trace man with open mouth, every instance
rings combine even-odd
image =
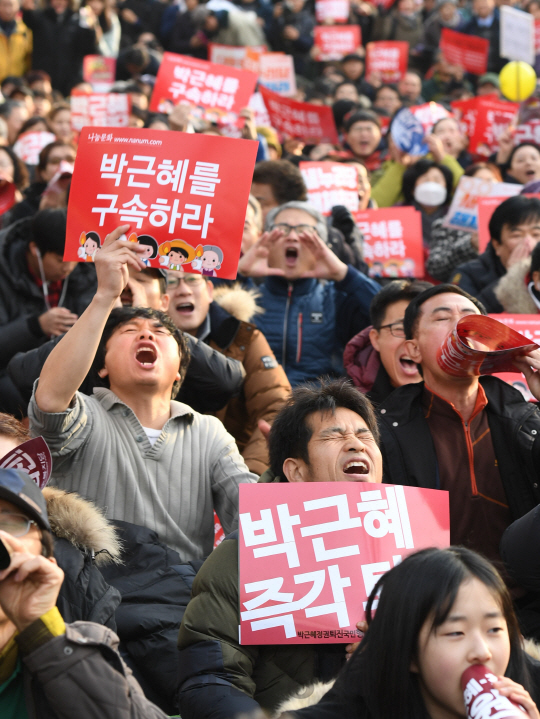
[[[96,258],[98,289],[88,309],[55,347],[45,362],[29,408],[33,433],[45,435],[55,460],[51,483],[67,490],[74,490],[91,499],[106,512],[108,518],[130,522],[154,530],[162,542],[177,551],[183,561],[204,558],[213,548],[214,514],[215,509],[227,534],[237,526],[238,483],[256,481],[257,477],[249,472],[232,438],[216,418],[197,413],[190,407],[174,400],[187,370],[189,354],[185,338],[163,312],[146,308],[113,309],[128,280],[128,267],[138,271],[145,268],[141,256],[145,246],[130,242],[123,236],[130,226],[123,225],[109,234]],[[91,398],[77,391],[92,366],[106,386],[96,388]]]

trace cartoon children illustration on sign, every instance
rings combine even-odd
[[[203,252],[201,257],[192,262],[193,269],[200,270],[203,276],[217,277],[216,270],[220,269],[223,262],[223,252],[218,246],[210,245],[203,246]]]
[[[184,241],[175,239],[164,243],[159,246],[158,251],[160,256],[159,263],[171,270],[182,270],[183,265],[191,263],[203,254],[203,247],[199,244],[196,249]]]
[[[145,247],[144,251],[139,257],[147,267],[151,266],[150,260],[155,259],[158,254],[158,245],[156,240],[152,237],[148,235],[140,235],[134,240]]]
[[[92,231],[88,232],[82,232],[79,241],[80,246],[77,253],[79,258],[87,262],[94,262],[96,252],[100,249],[100,237],[96,232]]]

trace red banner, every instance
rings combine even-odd
[[[352,212],[358,211],[359,198],[358,193],[358,172],[354,165],[325,161],[321,162],[300,162],[299,167],[307,188],[308,202],[320,212],[325,215],[330,215],[332,207],[342,205],[346,207]]]
[[[519,103],[514,103],[488,97],[476,97],[472,99],[450,103],[452,107],[460,116],[460,121],[463,130],[469,138],[469,152],[482,158],[487,158],[498,149],[499,139],[510,124],[515,124],[519,107]]]
[[[356,222],[364,237],[364,259],[369,267],[369,276],[374,277],[410,277],[421,278],[425,275],[421,217],[420,213],[412,207],[393,207],[389,208],[362,211],[354,214]]]
[[[42,436],[29,440],[19,445],[5,455],[0,460],[0,467],[7,469],[17,469],[26,472],[36,483],[42,489],[47,483],[52,471],[52,457],[48,446]]]
[[[247,106],[257,81],[257,74],[229,66],[221,65],[173,53],[165,52],[159,69],[151,99],[150,110],[156,112],[169,112],[175,104],[186,101],[197,107],[216,112],[219,116],[238,112]]]
[[[241,645],[351,642],[359,639],[356,623],[364,619],[367,599],[380,576],[410,553],[426,547],[449,545],[449,509],[447,492],[409,487],[349,482],[324,482],[320,483],[243,484],[239,487],[240,629]]]
[[[287,137],[299,138],[307,142],[319,143],[326,142],[338,145],[338,137],[333,115],[331,108],[326,106],[319,106],[295,101],[272,92],[263,86],[259,86],[259,91],[263,98],[271,120],[272,126]]]
[[[121,224],[131,224],[130,239],[141,241],[148,249],[143,259],[147,265],[199,273],[209,276],[235,279],[248,199],[257,149],[257,142],[205,135],[135,129],[85,128],[81,132],[69,200],[65,260],[92,261],[106,235]]]
[[[341,60],[346,54],[355,53],[361,44],[361,34],[359,25],[348,25],[344,26],[315,26],[315,46],[318,52],[316,57],[317,61]]]
[[[459,66],[468,72],[478,75],[486,74],[489,48],[489,41],[486,39],[454,31],[447,28],[443,28],[439,45],[441,51],[448,62]]]
[[[349,15],[350,8],[349,4],[349,0],[316,0],[315,3],[316,17],[317,23],[323,23],[328,20],[331,20],[335,22],[347,22]]]
[[[540,19],[536,19],[535,22],[535,50],[537,54],[540,54]]]
[[[368,80],[372,74],[378,75],[383,83],[391,83],[396,82],[403,78],[407,70],[408,65],[409,43],[401,41],[379,41],[366,43],[366,68],[365,75]]]
[[[116,64],[116,59],[112,58],[104,57],[100,55],[86,55],[83,60],[83,80],[91,84],[95,92],[108,92],[115,82]]]
[[[490,240],[489,223],[494,210],[508,197],[480,197],[478,200],[478,239],[479,253],[484,252]]]
[[[79,131],[86,126],[113,127],[128,127],[131,104],[131,99],[129,95],[124,93],[109,93],[107,94],[75,94],[71,96],[71,125],[74,130]]]
[[[531,315],[525,314],[510,314],[503,313],[489,316],[505,324],[533,342],[540,344],[540,314]],[[496,373],[495,376],[501,379],[520,391],[526,401],[537,401],[530,391],[525,376],[515,372],[510,373]]]

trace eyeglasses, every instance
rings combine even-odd
[[[303,224],[295,225],[291,225],[284,223],[279,223],[273,225],[272,229],[277,229],[283,232],[285,237],[288,237],[290,233],[294,230],[297,234],[301,234],[303,232],[309,232],[316,231],[316,229],[313,225]]]
[[[180,277],[174,276],[168,274],[167,279],[167,289],[174,289],[179,287],[181,281],[185,282],[188,287],[192,287],[205,282],[205,278],[200,275],[188,275]]]
[[[17,514],[0,514],[0,530],[4,531],[14,537],[21,537],[26,535],[30,531],[31,525],[38,525],[35,521],[27,518],[26,516]]]
[[[393,337],[400,338],[406,338],[403,322],[402,320],[384,325],[378,328],[380,332],[380,330],[385,329],[389,329]]]

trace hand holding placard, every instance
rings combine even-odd
[[[129,279],[129,266],[138,272],[145,269],[145,264],[139,257],[144,251],[144,246],[128,240],[125,234],[129,231],[130,225],[122,225],[106,236],[101,250],[96,253],[95,263],[98,282],[96,297],[114,301],[120,296]]]

